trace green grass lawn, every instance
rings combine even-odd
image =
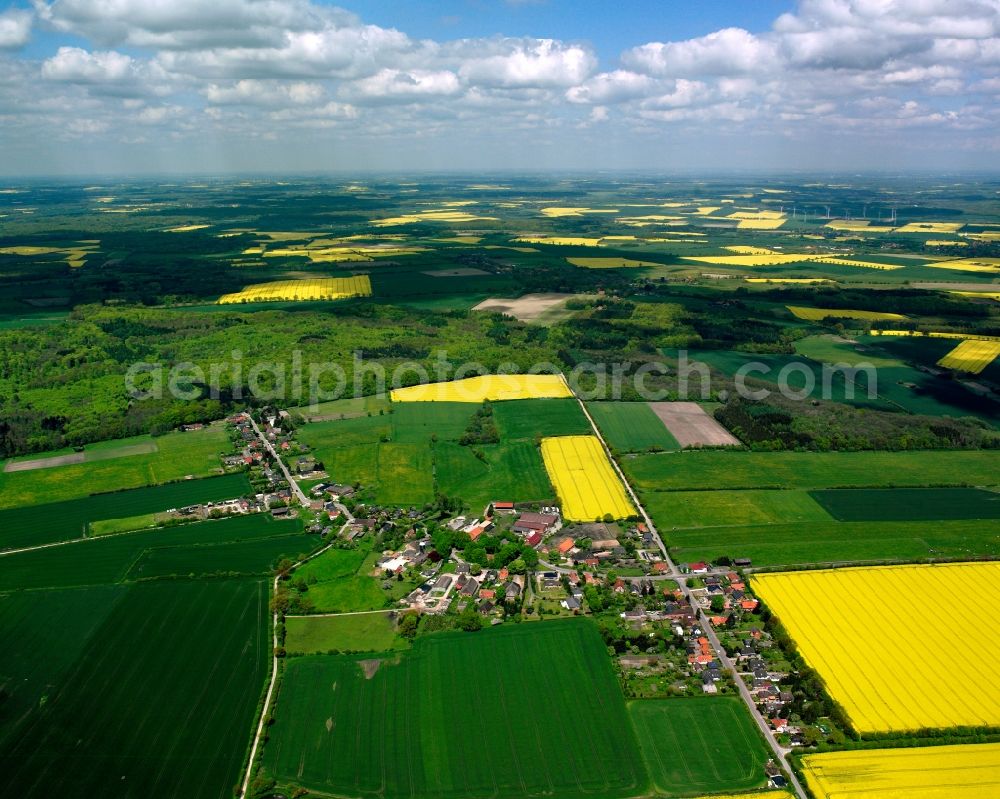
[[[835,518],[841,521],[894,521],[911,520],[916,521],[946,519],[1000,519],[1000,493],[978,489],[960,488],[932,488],[912,489],[898,488],[889,489],[823,490],[810,492],[811,496]]]
[[[583,619],[508,626],[473,633],[443,633],[417,639],[412,649],[380,659],[366,674],[357,657],[320,655],[289,659],[263,758],[266,768],[282,782],[298,784],[315,791],[356,797],[487,799],[596,796],[611,799],[641,795],[647,790],[647,779],[617,680],[595,625]],[[477,721],[455,713],[456,709],[475,709]]]
[[[299,568],[295,572],[296,578],[308,579],[313,578],[321,582],[352,575],[358,572],[369,551],[368,547],[353,549],[344,549],[332,548],[327,550]],[[361,540],[363,545],[371,539],[366,538]]]
[[[429,441],[419,443],[400,443],[380,444],[378,450],[378,477],[375,493],[376,501],[383,504],[420,506],[434,500],[434,478],[432,466],[432,453]]]
[[[377,610],[386,607],[387,595],[382,591],[378,579],[365,575],[356,575],[319,583],[309,586],[308,593],[316,611],[338,613]]]
[[[586,406],[611,449],[617,452],[639,452],[653,449],[662,450],[679,450],[680,446],[662,422],[645,402],[589,402]]]
[[[763,786],[767,780],[763,769],[770,753],[743,704],[735,697],[631,701],[628,705],[628,713],[635,731],[644,762],[656,789],[667,796],[689,796],[701,793],[744,790]]]
[[[47,503],[82,497],[92,494],[153,485],[181,479],[189,475],[200,477],[221,473],[219,455],[232,449],[225,430],[221,425],[212,425],[201,430],[189,432],[172,432],[155,438],[141,437],[88,445],[85,451],[85,457],[94,452],[84,463],[20,472],[0,472],[0,509]],[[148,442],[155,442],[155,451],[136,454],[135,448],[148,449]],[[54,453],[40,453],[27,459],[47,457]],[[66,454],[69,450],[62,450],[54,454]],[[133,454],[122,455],[123,450]]]
[[[45,686],[45,701],[34,705],[0,741],[0,759],[6,795],[35,799],[127,794],[153,799],[183,796],[214,797],[228,795],[238,779],[257,704],[266,680],[270,643],[267,587],[265,581],[164,581],[134,585],[108,610],[97,596],[103,619],[96,621],[69,609],[55,614],[74,630],[50,632],[66,641],[69,664],[53,670],[53,683]],[[30,646],[32,640],[5,637],[5,648],[41,667],[44,659]],[[36,618],[36,624],[52,618],[52,606]]]
[[[320,417],[339,418],[347,419],[366,416],[370,414],[378,415],[380,411],[387,412],[389,407],[389,398],[385,395],[373,395],[364,397],[348,398],[318,403],[314,406],[304,406],[288,409],[292,413],[298,413],[307,419]]]
[[[395,633],[395,623],[388,613],[376,612],[350,615],[330,616],[288,616],[285,622],[286,629],[285,648],[290,655],[335,652],[384,652],[389,650],[406,648],[410,645]]]

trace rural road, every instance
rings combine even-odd
[[[687,601],[696,612],[705,636],[709,641],[715,656],[725,668],[730,670],[739,689],[740,695],[769,746],[777,762],[781,764],[798,799],[807,799],[807,794],[790,765],[786,752],[778,743],[767,721],[759,711],[748,688],[739,676],[735,665],[728,656],[704,612],[699,607],[687,583],[687,577],[680,573],[670,556],[653,522],[639,500],[582,400],[576,397],[581,409],[588,419],[605,452],[636,507],[642,516],[668,567],[668,573],[661,578],[670,578],[676,581]]]
[[[309,507],[310,501],[293,478],[289,470],[272,445],[264,435],[250,414],[246,412],[244,414],[250,422],[259,438],[265,447],[275,460],[289,484],[303,506]]]

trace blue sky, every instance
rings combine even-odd
[[[790,10],[794,4],[785,0],[628,0],[616,4],[605,0],[560,0],[511,2],[479,0],[368,0],[364,2],[340,4],[376,24],[397,27],[418,38],[446,39],[488,37],[499,33],[511,37],[535,36],[590,42],[601,59],[611,64],[623,50],[635,45],[639,31],[653,38],[686,39],[704,35],[718,29],[720,19],[727,25],[743,27],[751,31],[765,31],[780,13]]]
[[[953,169],[995,171],[1000,164],[1000,0],[762,0],[678,2],[674,0],[360,0],[337,5],[319,0],[35,0],[0,3],[0,174],[78,174],[149,171],[258,172],[349,170],[525,169],[792,170]]]

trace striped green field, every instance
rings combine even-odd
[[[288,663],[262,762],[280,782],[299,785],[318,792],[352,797],[490,799],[593,796],[607,799],[643,795],[648,782],[621,693],[600,635],[588,619],[505,626],[476,633],[444,633],[418,639],[411,650],[367,658],[317,655],[291,659]]]
[[[625,453],[655,450],[680,450],[680,445],[662,422],[645,402],[589,402],[587,407],[610,448],[615,451]]]

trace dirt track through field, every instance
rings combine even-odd
[[[693,402],[651,402],[649,406],[683,448],[702,446],[739,446],[740,442],[704,411],[702,407]]]
[[[65,455],[14,462],[8,462],[4,468],[4,472],[28,471],[82,463],[86,460],[84,453],[72,453]]]

